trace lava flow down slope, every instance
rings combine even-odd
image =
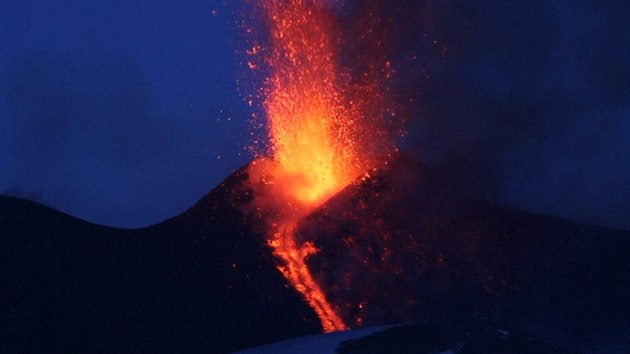
[[[292,226],[292,247],[310,252],[298,255],[337,318],[349,328],[406,322],[425,321],[432,323],[468,323],[482,319],[496,320],[558,346],[581,352],[604,350],[616,352],[630,344],[630,305],[624,300],[630,298],[630,232],[580,224],[515,210],[496,204],[470,192],[469,186],[461,181],[461,166],[420,164],[401,156],[392,160],[387,167],[360,178]],[[319,316],[325,330],[326,319],[304,295]],[[278,259],[279,268],[287,267],[284,259]]]

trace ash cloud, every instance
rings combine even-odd
[[[504,2],[486,1],[404,2],[390,12],[398,14],[398,25],[407,27],[405,32],[414,34],[394,41],[392,52],[398,64],[398,93],[408,120],[409,135],[404,143],[403,150],[433,164],[449,164],[460,159],[470,167],[461,178],[467,180],[471,187],[496,200],[516,207],[575,220],[630,229],[630,137],[630,24],[630,4],[612,0],[586,4],[568,3],[560,1],[524,1]]]

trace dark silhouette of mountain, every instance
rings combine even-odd
[[[630,347],[630,232],[574,223],[502,207],[478,197],[474,186],[462,179],[457,167],[420,165],[400,158],[385,169],[346,188],[300,223],[297,234],[302,241],[313,241],[320,251],[308,259],[315,276],[340,314],[352,327],[423,320],[443,332],[482,318],[493,319],[565,349],[591,352]],[[226,352],[321,331],[315,314],[281,276],[266,245],[261,221],[242,213],[254,196],[246,169],[239,170],[182,215],[144,229],[124,230],[93,225],[29,201],[0,197],[0,294],[1,352]],[[457,333],[442,333],[445,338],[455,338]]]
[[[273,264],[270,252],[266,252],[263,237],[249,229],[236,207],[248,195],[246,191],[239,195],[245,175],[243,171],[238,171],[184,214],[145,229],[121,230],[88,223],[32,202],[6,197],[0,198],[0,352],[98,352],[109,353],[132,352],[224,352],[320,331],[320,325],[313,312],[286,283]]]
[[[630,345],[630,232],[571,222],[551,217],[510,209],[479,197],[473,180],[467,180],[464,164],[457,162],[434,166],[400,158],[390,163],[388,170],[373,172],[371,177],[346,189],[301,222],[298,234],[302,241],[315,243],[320,251],[308,260],[314,274],[341,315],[351,326],[423,321],[434,323],[468,323],[490,318],[515,327],[530,335],[571,350],[590,352],[624,352]]]

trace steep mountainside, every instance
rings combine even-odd
[[[309,267],[338,313],[351,327],[421,321],[441,324],[437,329],[460,328],[454,324],[490,319],[569,350],[595,352],[630,346],[630,232],[574,223],[506,208],[477,197],[453,170],[421,166],[400,158],[385,169],[350,186],[297,224],[299,242],[312,242],[319,250],[308,259]],[[321,331],[316,315],[278,272],[264,237],[264,223],[240,212],[254,199],[246,168],[236,172],[182,215],[144,229],[124,230],[90,224],[36,203],[0,196],[0,352],[227,352]],[[455,333],[443,333],[445,338],[456,338]]]

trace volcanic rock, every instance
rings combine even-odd
[[[319,324],[315,315],[277,271],[262,236],[253,232],[244,221],[237,205],[249,196],[241,187],[247,175],[239,170],[182,215],[145,229],[125,230],[90,224],[33,202],[5,197],[0,198],[0,352],[96,352],[111,353],[134,352],[203,352],[222,353],[319,331]]]

